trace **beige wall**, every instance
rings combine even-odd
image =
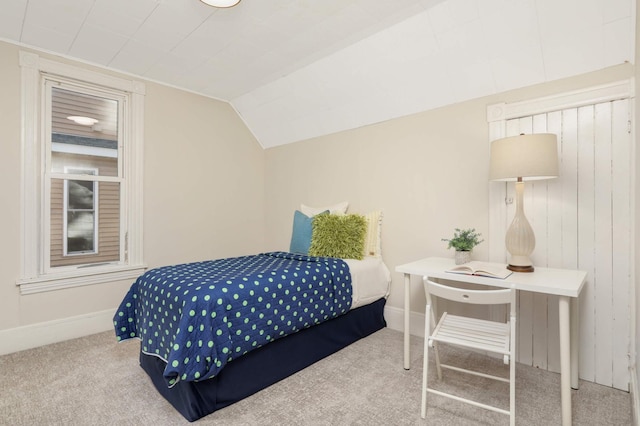
[[[318,206],[349,200],[351,212],[366,212],[372,209],[382,209],[384,213],[382,247],[385,262],[393,272],[393,280],[388,306],[403,308],[403,278],[393,271],[397,265],[428,256],[453,256],[441,238],[450,237],[455,227],[474,227],[484,235],[488,235],[488,170],[489,148],[486,108],[489,104],[525,100],[632,77],[633,68],[627,64],[586,75],[470,101],[358,129],[267,150],[266,186],[267,208],[267,241],[272,249],[288,248],[293,212],[301,203]],[[411,310],[424,312],[424,297],[420,286],[414,282]],[[483,243],[474,250],[474,258],[485,261],[488,257],[487,244]]]
[[[144,260],[151,267],[167,264],[230,256],[261,251],[264,245],[264,175],[265,153],[229,104],[148,82],[147,81],[145,107],[144,185]],[[18,63],[18,47],[0,42],[0,132],[0,171],[3,183],[0,187],[1,206],[0,219],[0,331],[33,324],[53,321],[116,308],[132,282],[120,282],[21,296],[15,283],[19,275],[20,219],[20,69]]]

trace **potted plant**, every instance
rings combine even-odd
[[[477,245],[485,240],[480,239],[481,235],[480,233],[476,232],[475,228],[467,229],[463,229],[455,228],[454,236],[450,239],[442,239],[442,241],[448,242],[448,248],[454,248],[456,251],[455,262],[457,265],[469,262],[471,257],[470,254],[471,250]]]

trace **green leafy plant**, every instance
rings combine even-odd
[[[469,229],[463,229],[455,228],[454,236],[450,239],[442,239],[442,241],[448,242],[448,248],[453,248],[457,251],[470,251],[477,245],[485,240],[481,239],[480,240],[481,234],[476,232],[475,228]]]

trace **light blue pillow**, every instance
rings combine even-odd
[[[313,216],[310,217],[301,212],[296,210],[294,214],[293,227],[289,252],[307,255],[311,244]],[[329,214],[328,210],[319,214]]]

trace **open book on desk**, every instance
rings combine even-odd
[[[512,271],[508,270],[506,267],[499,265],[476,261],[472,261],[467,263],[455,266],[445,272],[452,273],[480,276],[493,278],[504,279],[511,275]]]

